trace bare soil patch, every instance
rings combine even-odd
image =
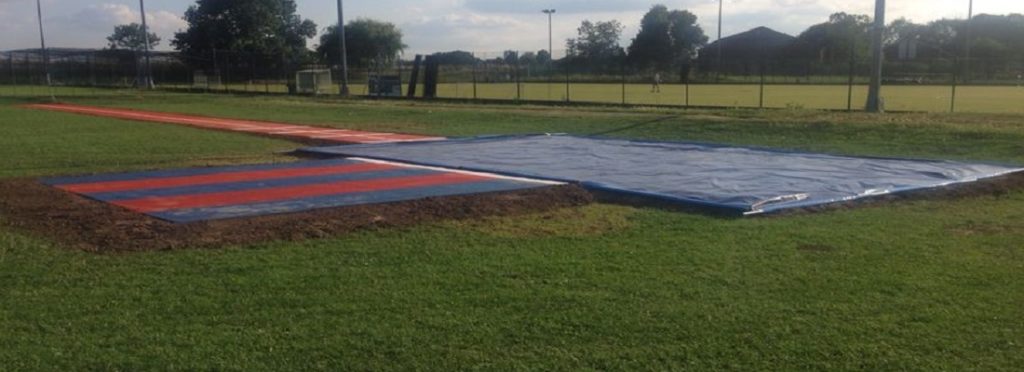
[[[452,219],[472,219],[488,216],[516,215],[584,205],[592,202],[593,198],[588,192],[576,186],[559,186],[507,192],[432,198],[402,202],[316,210],[307,212],[182,224],[171,223],[44,185],[33,179],[0,179],[0,213],[3,224],[32,235],[42,237],[73,248],[94,252],[112,252],[166,250],[193,248],[216,248],[234,245],[247,245],[271,241],[294,241],[335,236],[365,229],[405,227],[432,221]]]

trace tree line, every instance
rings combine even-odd
[[[698,16],[688,11],[654,4],[641,20],[639,30],[626,46],[621,45],[624,28],[620,21],[582,21],[575,37],[565,40],[566,57],[553,61],[551,51],[523,52],[508,51],[490,60],[481,59],[466,51],[435,53],[442,65],[466,65],[488,63],[557,67],[572,66],[577,72],[616,74],[627,68],[634,71],[655,71],[685,79],[695,73],[751,74],[770,62],[777,73],[806,74],[835,73],[838,67],[867,58],[872,19],[866,15],[835,13],[825,21],[811,26],[795,37],[762,27],[712,43],[698,24]],[[291,71],[310,64],[334,65],[339,59],[339,39],[337,25],[328,26],[313,49],[306,42],[318,34],[318,25],[297,14],[295,0],[252,0],[244,1],[198,0],[183,14],[188,28],[175,34],[170,43],[192,68],[210,70],[223,68]],[[969,20],[942,19],[922,25],[900,18],[886,28],[886,56],[893,69],[910,74],[944,73],[961,66],[968,66],[979,75],[994,76],[1024,69],[1024,15],[980,15]],[[368,68],[392,64],[406,47],[401,30],[392,23],[361,18],[344,24],[349,66]],[[108,39],[110,49],[137,50],[144,47],[140,25],[119,25]],[[155,47],[161,39],[150,33],[150,47]],[[971,59],[965,59],[969,44]]]

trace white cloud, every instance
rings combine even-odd
[[[559,10],[554,17],[554,42],[556,51],[563,48],[565,39],[574,36],[581,20],[602,21],[615,19],[627,26],[622,43],[627,43],[636,34],[640,19],[653,3],[663,3],[672,8],[687,9],[698,15],[700,24],[712,39],[716,36],[718,4],[716,0],[387,0],[346,2],[346,18],[367,17],[394,23],[403,29],[411,54],[458,49],[474,51],[500,52],[507,49],[536,50],[547,48],[547,17],[539,11],[547,7]],[[48,44],[59,47],[102,47],[107,36],[116,24],[138,22],[137,0],[43,0]],[[829,14],[840,11],[863,14],[873,14],[873,1],[825,0],[725,0],[723,34],[730,35],[761,25],[796,35],[811,25],[826,20]],[[0,0],[0,49],[29,48],[39,45],[33,0]],[[905,17],[917,22],[926,22],[940,18],[966,18],[966,0],[888,0],[889,20]],[[193,0],[147,0],[147,16],[151,29],[164,39],[161,49],[167,49],[174,32],[186,26],[181,16]],[[335,2],[326,0],[299,0],[299,14],[314,20],[323,28],[336,22]],[[975,1],[976,13],[1003,14],[1013,12],[1024,13],[1024,1],[1019,0]]]
[[[173,36],[173,33],[185,29],[188,25],[180,15],[164,10],[160,10],[155,12],[147,12],[147,24],[150,29],[168,40]]]
[[[505,45],[518,45],[522,36],[522,31],[530,28],[530,24],[514,17],[492,16],[473,13],[453,13],[438,17],[424,16],[400,25],[405,35],[406,43],[413,46],[412,52],[427,52],[458,49],[472,51],[495,51]],[[432,45],[433,50],[415,46]]]
[[[133,23],[141,23],[141,16],[137,9],[124,4],[103,3],[96,5],[91,5],[70,15],[54,19],[61,24],[65,24],[71,27],[62,26],[62,28],[72,28],[76,30],[92,30],[108,32],[112,32],[113,28],[118,25]],[[166,39],[174,32],[185,27],[186,23],[179,15],[165,10],[147,11],[147,25],[152,32],[156,32]]]
[[[68,28],[76,30],[80,32],[84,30],[112,30],[115,25],[137,22],[139,18],[131,8],[123,4],[116,4],[105,3],[90,5],[70,15],[48,18],[53,24],[58,25],[62,28]]]

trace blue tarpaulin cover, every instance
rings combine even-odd
[[[824,204],[898,192],[938,187],[1000,176],[1024,170],[1007,166],[941,161],[841,156],[693,143],[638,141],[558,135],[532,135],[524,136],[485,137],[431,142],[309,148],[302,151],[325,155],[361,157],[578,183],[587,188],[648,196],[673,201],[735,210],[749,214]]]

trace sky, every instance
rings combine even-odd
[[[660,3],[672,9],[686,9],[696,14],[710,40],[716,39],[718,0],[372,0],[346,0],[345,18],[365,17],[394,23],[403,31],[408,54],[455,50],[497,54],[504,50],[535,50],[548,49],[547,16],[540,10],[552,8],[557,11],[553,19],[554,49],[557,57],[567,38],[574,37],[580,22],[586,19],[594,21],[618,20],[626,26],[622,41],[625,46],[637,32],[640,19],[653,4]],[[140,21],[138,0],[42,0],[44,25],[48,47],[101,48],[115,25]],[[724,0],[723,35],[727,36],[759,26],[766,26],[795,36],[811,25],[825,21],[829,14],[840,11],[873,15],[874,0]],[[0,0],[0,50],[39,47],[39,39],[35,0]],[[942,18],[967,18],[968,0],[888,0],[888,21],[902,17],[921,23]],[[147,20],[151,29],[164,40],[157,49],[169,50],[174,32],[187,26],[180,16],[195,0],[146,0]],[[336,0],[297,0],[300,15],[316,22],[321,29],[336,22]],[[974,0],[975,14],[1024,13],[1024,0]],[[309,41],[310,48],[316,44],[316,39]]]

